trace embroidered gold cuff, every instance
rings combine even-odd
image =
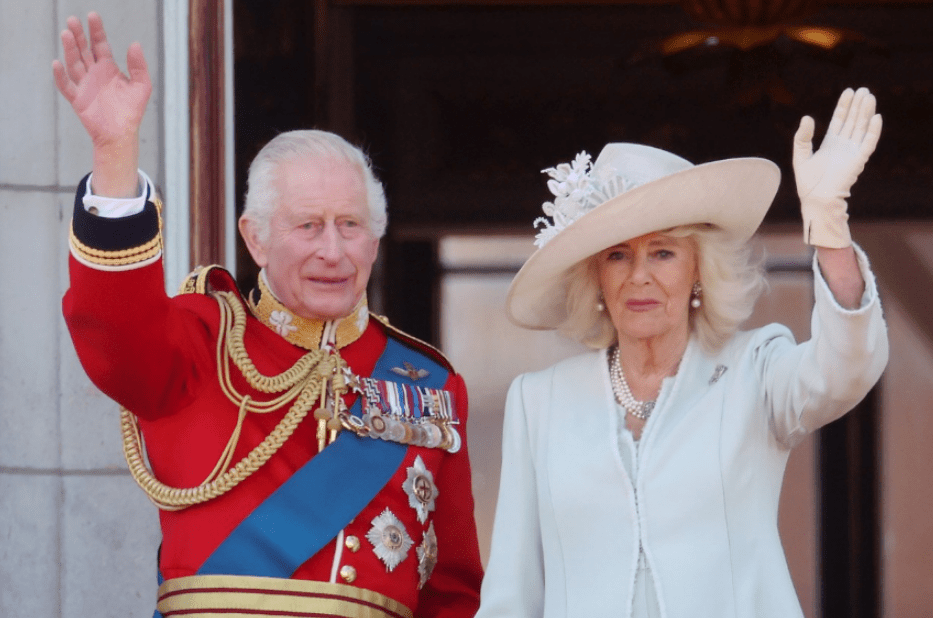
[[[247,616],[254,618],[289,616],[301,617],[324,616],[343,618],[413,618],[411,610],[395,600],[373,591],[346,585],[312,581],[259,577],[219,575],[202,575],[167,580],[159,588],[157,609],[165,617],[205,618],[217,616]]]
[[[162,252],[162,243],[161,234],[157,235],[149,241],[139,246],[121,250],[111,251],[96,249],[81,242],[75,234],[72,225],[70,229],[69,239],[71,251],[75,258],[87,265],[100,270],[122,270],[146,264],[158,258]]]
[[[100,270],[111,270],[115,271],[126,270],[143,266],[153,262],[161,256],[163,247],[162,237],[163,223],[162,217],[163,203],[159,195],[153,195],[152,200],[155,206],[158,218],[158,232],[152,239],[141,245],[127,249],[111,251],[98,249],[89,246],[80,241],[75,234],[73,220],[69,228],[69,242],[72,255],[79,261],[92,268]]]

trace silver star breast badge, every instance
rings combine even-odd
[[[374,547],[374,551],[390,572],[406,558],[408,550],[412,547],[413,542],[401,521],[387,508],[384,512],[372,520],[372,527],[366,536]]]
[[[415,460],[412,466],[407,469],[407,478],[403,484],[403,488],[409,498],[409,505],[416,510],[419,522],[423,523],[427,520],[428,512],[435,510],[435,501],[438,491],[433,479],[433,474],[426,467],[419,454]]]

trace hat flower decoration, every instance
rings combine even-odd
[[[536,236],[534,243],[536,247],[543,247],[561,231],[600,204],[630,188],[628,181],[617,175],[609,175],[605,178],[607,170],[597,176],[594,172],[591,157],[587,152],[581,151],[572,162],[541,170],[552,178],[547,183],[547,187],[555,197],[554,202],[544,202],[542,209],[546,216],[551,217],[551,221],[544,217],[537,217],[533,223],[533,227],[540,230]]]

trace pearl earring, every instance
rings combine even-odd
[[[597,301],[595,305],[596,312],[603,312],[606,308],[603,300],[603,296],[601,290],[598,294]]]
[[[691,295],[690,306],[695,309],[698,309],[702,304],[701,296],[702,294],[702,289],[700,284],[698,281],[693,284]]]

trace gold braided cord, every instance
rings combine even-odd
[[[301,384],[305,377],[320,360],[321,351],[315,351],[301,357],[291,368],[276,376],[266,376],[259,373],[246,352],[244,344],[244,338],[246,323],[246,311],[241,304],[235,300],[225,303],[232,312],[234,321],[230,334],[227,338],[227,352],[251,387],[261,392],[268,393],[274,393],[293,388]],[[229,293],[220,292],[221,295],[233,296]]]
[[[202,483],[193,488],[175,488],[159,482],[144,461],[142,440],[136,416],[124,408],[120,410],[124,452],[131,474],[153,503],[163,510],[174,511],[205,502],[224,494],[255,472],[271,458],[289,438],[317,400],[325,401],[328,394],[336,405],[347,390],[343,373],[347,366],[337,353],[321,350],[309,352],[285,372],[275,376],[266,376],[259,373],[247,355],[243,339],[246,321],[246,311],[231,292],[215,292],[220,309],[220,324],[217,347],[218,376],[221,388],[229,400],[238,407],[238,416],[236,426],[215,467]],[[269,435],[234,466],[230,466],[246,415],[250,413],[265,413],[277,410],[293,398],[293,404]],[[278,393],[277,397],[267,401],[258,401],[237,392],[230,379],[230,363],[231,359],[253,389],[268,393]]]
[[[213,479],[219,476],[225,470],[230,469],[237,442],[238,443],[242,428],[244,422],[247,414],[246,405],[249,400],[249,396],[245,396],[239,407],[238,414],[237,423],[227,444],[221,454],[221,456],[214,468],[206,479]]]

